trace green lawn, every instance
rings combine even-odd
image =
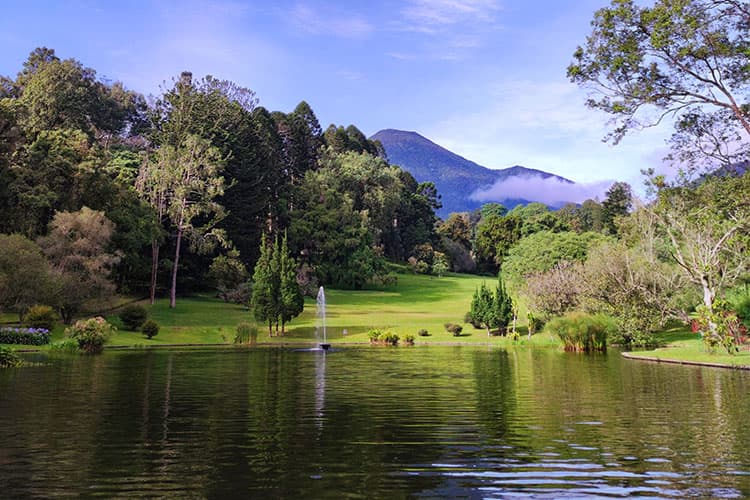
[[[742,346],[739,352],[733,355],[728,354],[725,349],[719,348],[712,352],[708,352],[703,342],[698,334],[690,332],[688,328],[683,327],[669,330],[660,334],[658,338],[663,347],[653,350],[635,352],[638,356],[656,360],[671,360],[735,366],[750,366],[750,346],[746,345]]]
[[[442,278],[421,275],[399,274],[397,285],[383,289],[358,291],[326,290],[327,308],[327,340],[332,343],[349,342],[368,342],[367,333],[372,328],[391,329],[402,337],[407,334],[414,335],[417,343],[452,342],[511,344],[510,339],[499,337],[488,337],[484,330],[476,330],[471,325],[463,323],[464,314],[468,311],[473,291],[484,281],[493,286],[495,279],[456,274],[450,274]],[[243,321],[252,321],[251,313],[242,306],[228,304],[206,295],[178,299],[176,309],[169,309],[167,299],[160,300],[153,306],[148,306],[151,317],[161,325],[159,336],[149,341],[139,333],[124,330],[115,314],[107,318],[120,329],[110,345],[215,344],[232,342],[237,324]],[[258,341],[264,343],[315,342],[316,302],[308,297],[303,314],[288,324],[286,335],[270,337],[266,327],[259,325],[260,333]],[[526,340],[526,326],[518,325],[523,338],[517,344],[557,345],[556,341],[545,335],[535,335],[530,342]],[[455,337],[444,330],[445,322],[461,323],[464,327],[463,335]],[[427,330],[431,336],[421,337],[416,334],[421,329]]]

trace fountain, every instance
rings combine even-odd
[[[316,338],[320,338],[320,332],[322,329],[322,343],[318,343],[320,348],[327,351],[330,347],[330,343],[327,343],[326,328],[326,302],[324,289],[322,285],[319,289],[317,296],[317,315],[318,323],[316,327]]]

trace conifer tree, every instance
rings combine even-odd
[[[280,284],[280,289],[279,306],[281,325],[281,333],[284,334],[285,330],[285,324],[292,319],[300,314],[304,308],[304,299],[296,279],[297,269],[297,264],[295,259],[291,255],[288,248],[287,235],[285,234],[282,241],[278,256],[280,274],[279,278]]]
[[[269,330],[269,335],[272,335],[272,326],[277,316],[276,297],[274,291],[274,277],[272,265],[272,250],[268,243],[264,232],[261,240],[260,255],[255,267],[253,277],[253,289],[251,305],[255,319],[260,322],[267,323]]]
[[[513,303],[505,288],[502,278],[499,282],[495,292],[493,303],[493,316],[494,326],[500,330],[502,334],[505,334],[508,326],[512,320],[513,316]]]

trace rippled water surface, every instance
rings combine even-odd
[[[571,355],[551,350],[506,350],[476,347],[362,348],[341,348],[328,354],[275,348],[214,350],[110,352],[100,356],[49,360],[46,365],[0,371],[0,495],[6,498],[75,495],[114,497],[377,498],[462,498],[671,497],[750,497],[750,373],[642,363],[621,359],[617,352],[596,356]]]

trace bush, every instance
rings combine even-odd
[[[94,354],[99,353],[103,350],[103,346],[116,331],[116,328],[101,317],[97,317],[86,320],[79,320],[65,330],[65,335],[77,342],[80,350],[90,354]]]
[[[26,325],[35,329],[41,329],[52,330],[57,320],[58,316],[52,307],[44,305],[34,305],[29,309],[24,318]]]
[[[471,311],[469,311],[465,313],[464,318],[464,322],[466,323],[470,323],[473,327],[477,329],[481,329],[482,325],[480,321],[474,317],[474,316]]]
[[[119,314],[119,317],[122,322],[124,327],[128,330],[134,331],[138,331],[140,328],[148,318],[148,313],[145,307],[137,304],[129,304],[122,309]]]
[[[149,339],[150,339],[158,335],[160,328],[157,322],[153,320],[147,320],[142,324],[141,329],[142,333]]]
[[[415,339],[414,335],[410,334],[406,334],[403,340],[405,345],[414,345]]]
[[[256,325],[251,323],[246,322],[242,322],[237,325],[236,330],[236,335],[234,341],[235,344],[248,343],[255,344],[257,341],[258,333],[258,329]]]
[[[397,345],[399,340],[399,336],[395,333],[389,330],[384,331],[379,329],[373,329],[368,332],[368,336],[370,340],[370,342],[376,344]]]
[[[419,336],[424,336],[422,337],[430,336],[429,332],[425,329],[421,329],[417,332]]]
[[[16,367],[22,365],[22,360],[14,350],[6,346],[0,346],[0,368]]]
[[[79,352],[79,346],[77,341],[71,338],[67,338],[50,344],[49,349],[50,354],[71,354]]]
[[[50,337],[50,333],[48,329],[42,328],[29,328],[5,327],[0,329],[0,344],[12,344],[35,345],[43,345],[49,343]]]
[[[606,350],[607,336],[615,334],[617,327],[614,319],[609,316],[601,314],[591,315],[577,312],[573,312],[561,317],[554,318],[545,325],[547,331],[559,337],[563,343],[566,351],[576,351],[585,352]]]
[[[735,298],[732,302],[732,308],[735,312],[738,319],[744,324],[746,328],[750,328],[750,294],[745,293]]]
[[[460,336],[461,333],[463,328],[461,325],[452,323],[446,323],[444,326],[446,330],[450,333],[455,337]]]

